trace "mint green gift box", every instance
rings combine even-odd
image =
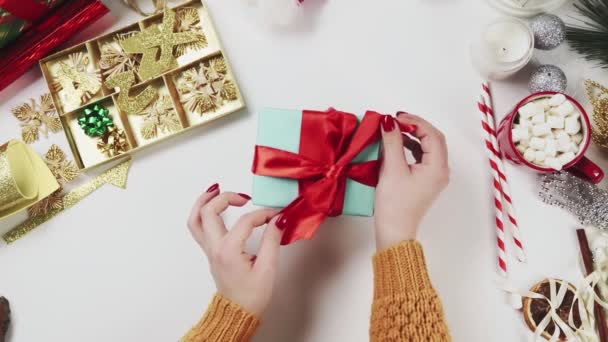
[[[258,128],[257,145],[271,147],[294,153],[299,153],[302,114],[302,110],[290,110],[265,108],[258,114]],[[291,179],[254,175],[252,197],[253,203],[260,206],[279,208],[285,207],[298,196],[298,181]],[[358,216],[372,216],[374,211],[374,204],[375,188],[357,182],[349,178],[346,182],[346,190],[343,210],[343,214]],[[379,142],[366,147],[351,163],[358,163],[379,159]]]

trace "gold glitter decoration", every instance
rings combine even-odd
[[[148,106],[145,110],[140,113],[144,118],[144,120],[140,131],[144,139],[151,139],[157,137],[159,133],[169,133],[178,131],[182,129],[182,127],[176,112],[173,107],[171,98],[168,96],[161,96],[160,98]]]
[[[148,27],[137,34],[120,42],[121,45],[125,52],[130,53],[143,54],[140,66],[138,72],[143,81],[157,76],[168,70],[178,67],[176,58],[174,55],[174,48],[180,45],[195,42],[199,40],[199,35],[195,32],[174,32],[176,21],[176,15],[174,10],[166,9],[163,16],[163,20],[161,24]]]
[[[45,161],[51,171],[57,180],[61,184],[74,180],[80,173],[78,169],[72,162],[73,161],[66,160],[66,155],[57,145],[53,144],[46,153],[45,157]]]
[[[604,148],[608,148],[608,88],[607,88],[596,82],[591,80],[586,80],[585,85],[587,96],[593,107],[593,119],[595,127],[592,131],[592,138],[596,144]]]
[[[67,61],[62,61],[58,63],[58,70],[55,76],[54,87],[56,92],[63,91],[62,101],[72,107],[77,107],[91,99],[94,95],[98,93],[101,87],[101,75],[96,71],[88,71],[89,59],[87,54],[83,52],[78,52],[69,55]]]
[[[45,162],[58,182],[62,186],[67,182],[74,180],[80,173],[77,167],[70,161],[66,160],[66,155],[57,145],[53,144],[46,153],[45,158]],[[32,206],[28,208],[28,213],[30,217],[47,214],[46,213],[51,210],[63,209],[63,188],[61,188]]]
[[[117,74],[109,78],[105,83],[108,88],[112,88],[116,87],[120,88],[120,93],[118,94],[117,101],[119,108],[128,115],[140,113],[147,106],[157,97],[158,93],[156,89],[151,86],[147,86],[144,90],[134,97],[130,97],[129,94],[131,86],[135,83],[135,76],[133,71],[129,71],[123,73]]]
[[[49,93],[40,96],[40,103],[38,106],[34,99],[30,99],[30,103],[24,103],[12,109],[13,115],[21,122],[22,132],[22,139],[27,143],[31,143],[38,140],[40,131],[47,137],[49,131],[54,133],[62,130],[62,126]]]
[[[104,76],[114,76],[120,73],[136,69],[140,62],[140,57],[136,55],[126,53],[120,45],[121,41],[138,33],[134,31],[115,35],[113,41],[107,43],[102,46],[99,66]]]
[[[125,132],[120,129],[114,128],[105,135],[98,140],[97,147],[98,150],[109,158],[114,157],[128,151],[129,147],[126,137]]]
[[[54,192],[47,197],[41,200],[27,209],[28,217],[34,217],[46,214],[52,210],[60,210],[64,208],[63,201],[63,188],[61,188]]]
[[[128,159],[97,176],[83,185],[71,191],[63,196],[63,208],[59,209],[51,209],[46,214],[28,218],[26,221],[14,228],[2,236],[6,243],[12,243],[19,239],[40,225],[46,222],[63,211],[73,206],[90,194],[105,184],[111,184],[122,189],[126,188],[128,172],[132,161]]]
[[[182,102],[189,111],[198,113],[202,115],[207,112],[216,110],[223,105],[225,101],[236,100],[238,97],[237,88],[233,81],[229,79],[227,66],[223,57],[217,57],[202,63],[197,67],[192,68],[183,72],[183,76],[179,83],[178,89]]]
[[[196,8],[187,7],[176,10],[176,32],[194,32],[197,36],[197,40],[189,43],[177,45],[175,52],[177,56],[185,55],[190,50],[199,50],[204,48],[208,45],[207,40],[202,30],[200,23],[200,18]]]

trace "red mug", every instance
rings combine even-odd
[[[512,131],[514,122],[518,115],[519,109],[526,104],[543,97],[550,97],[559,93],[553,92],[540,92],[531,95],[519,102],[515,107],[501,122],[497,133],[499,144],[505,158],[518,165],[523,165],[539,172],[555,172],[555,170],[550,168],[540,166],[532,163],[526,160],[521,153],[517,150],[512,138]],[[600,182],[604,177],[604,173],[601,168],[584,156],[589,146],[591,139],[591,126],[589,118],[582,106],[575,100],[569,96],[564,94],[568,100],[577,108],[581,115],[583,140],[580,145],[579,151],[574,159],[570,162],[564,165],[563,169],[568,171],[576,176],[596,184]]]

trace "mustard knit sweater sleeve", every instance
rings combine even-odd
[[[370,338],[371,342],[433,341],[431,342],[450,341],[447,327],[445,323],[441,303],[429,280],[422,249],[419,243],[412,241],[406,241],[378,253],[373,257],[374,277],[374,298],[371,317]],[[259,323],[258,319],[220,295],[216,294],[203,318],[182,338],[181,342],[247,342],[252,338]]]
[[[441,301],[432,286],[428,275],[422,248],[418,242],[412,241],[406,241],[380,252],[373,257],[374,277],[374,298],[372,306],[372,311],[370,331],[370,341],[375,342],[427,341],[436,342],[450,341],[448,330],[444,317]]]

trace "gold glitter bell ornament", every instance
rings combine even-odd
[[[0,146],[0,219],[4,218],[27,208],[47,197],[59,188],[59,184],[46,164],[30,147],[21,141],[16,140],[12,140]]]

